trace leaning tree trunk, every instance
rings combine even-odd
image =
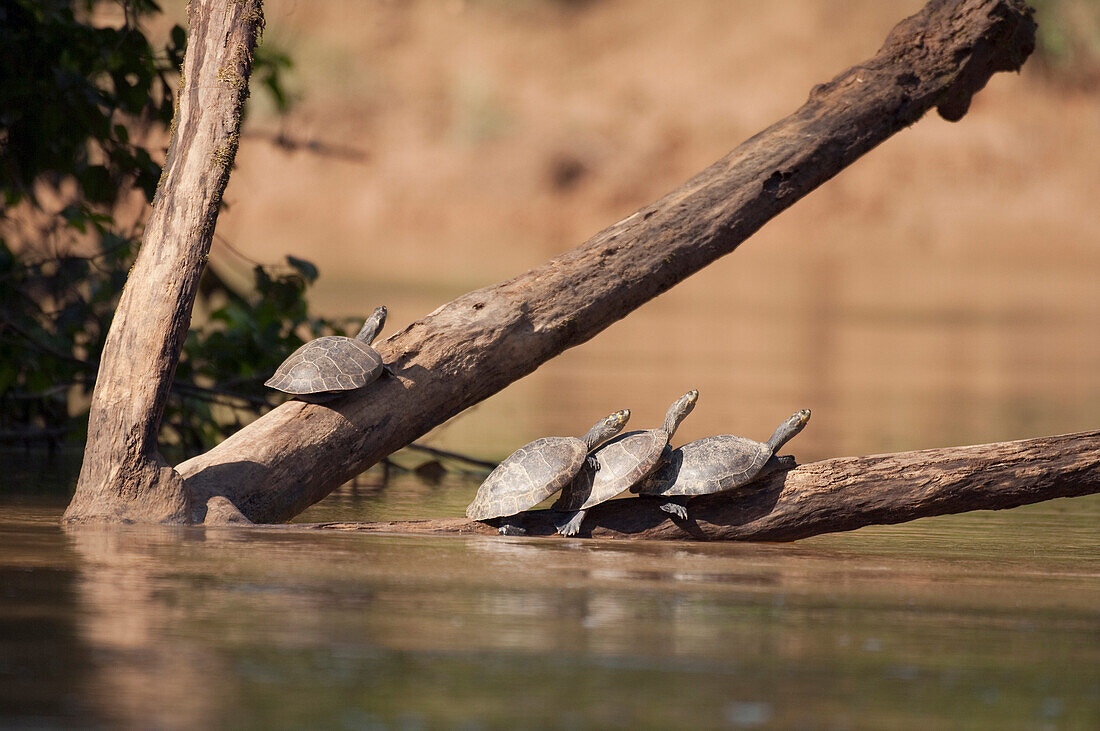
[[[155,522],[189,522],[191,514],[190,494],[179,474],[167,465],[156,449],[160,420],[190,319],[197,284],[207,258],[220,203],[238,147],[241,110],[247,94],[253,52],[263,21],[261,0],[193,0],[189,3],[190,33],[182,71],[170,148],[137,260],[124,289],[103,352],[91,407],[84,459],[75,494],[63,518],[70,522],[92,520]]]
[[[935,0],[893,29],[876,56],[815,88],[801,109],[753,137],[669,195],[599,233],[587,243],[509,281],[466,294],[416,322],[377,347],[398,377],[383,379],[362,392],[324,406],[288,401],[207,453],[179,465],[201,521],[208,498],[224,495],[253,521],[281,521],[299,513],[346,480],[466,408],[495,393],[564,350],[588,340],[615,321],[733,249],[773,217],[933,107],[952,122],[964,116],[972,97],[996,71],[1017,70],[1033,49],[1035,27],[1029,9],[1019,0]]]
[[[694,498],[688,505],[688,520],[674,519],[659,508],[661,499],[642,497],[612,501],[592,508],[582,527],[582,536],[635,539],[788,541],[825,533],[852,530],[872,524],[893,524],[924,517],[982,509],[1005,509],[1059,497],[1070,497],[1100,492],[1100,430],[1075,434],[982,445],[825,460],[768,477],[737,491]],[[493,535],[498,529],[463,517],[432,520],[361,523],[339,522],[303,526],[309,528],[400,533]],[[552,510],[524,512],[524,524],[530,536],[554,536],[555,528]],[[208,523],[243,522],[239,515],[214,510],[208,511]]]

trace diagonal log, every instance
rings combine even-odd
[[[996,71],[1017,70],[1033,49],[1035,28],[1030,11],[1020,0],[935,0],[894,28],[875,57],[814,88],[802,108],[748,140],[664,198],[599,233],[583,245],[513,279],[466,294],[412,324],[376,347],[398,376],[379,381],[362,392],[322,406],[288,401],[207,453],[178,465],[195,502],[197,522],[209,497],[220,495],[232,501],[249,518],[259,523],[286,520],[327,495],[332,489],[452,416],[490,396],[564,350],[589,339],[636,308],[732,250],[764,224],[896,132],[915,122],[931,108],[953,122],[965,114],[971,98]]]
[[[178,473],[168,466],[157,450],[157,439],[163,410],[189,324],[195,292],[208,254],[218,210],[238,145],[241,112],[247,93],[253,52],[263,21],[260,0],[193,0],[189,5],[190,28],[168,155],[143,238],[141,250],[125,286],[103,350],[89,416],[88,437],[76,492],[62,519],[68,522],[95,520],[181,523],[191,520],[190,495]]]
[[[852,530],[868,525],[893,524],[926,517],[984,509],[1005,509],[1061,497],[1100,493],[1100,430],[1067,435],[980,445],[823,460],[766,478],[733,492],[700,497],[688,503],[688,521],[677,520],[660,510],[658,499],[642,497],[617,500],[594,507],[583,525],[581,536],[612,539],[789,541],[825,533]],[[463,518],[371,523],[330,523],[313,525],[309,528],[395,533],[496,535],[495,528]],[[551,510],[525,512],[525,525],[530,536],[551,536],[555,534]]]

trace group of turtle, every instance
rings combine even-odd
[[[778,450],[805,427],[811,412],[803,409],[781,423],[767,443],[730,435],[710,436],[673,449],[668,445],[681,422],[694,409],[699,393],[693,389],[676,400],[669,408],[661,428],[621,433],[630,416],[629,410],[618,411],[597,422],[583,437],[544,437],[523,446],[500,463],[484,481],[466,512],[468,518],[494,524],[502,535],[525,535],[520,514],[561,490],[561,495],[551,508],[561,516],[555,521],[559,533],[567,537],[579,534],[587,510],[626,491],[659,498],[661,509],[681,519],[688,519],[686,501],[693,496],[732,490],[773,472],[794,467],[794,457],[775,455]]]
[[[685,503],[689,497],[732,490],[772,472],[794,467],[794,457],[775,455],[778,450],[805,427],[811,411],[802,409],[783,422],[766,443],[730,435],[710,436],[672,450],[669,443],[683,419],[694,409],[699,393],[693,389],[676,400],[668,410],[663,424],[659,428],[621,433],[630,416],[629,410],[620,410],[599,421],[582,437],[545,437],[526,444],[500,463],[481,485],[466,514],[470,519],[493,523],[503,535],[524,535],[520,514],[560,491],[552,509],[559,513],[558,532],[568,537],[578,534],[588,510],[627,491],[661,498],[661,509],[683,520],[689,517]],[[306,401],[321,403],[368,385],[389,370],[371,344],[385,323],[387,311],[383,305],[374,311],[355,338],[329,335],[304,344],[282,363],[266,385]]]

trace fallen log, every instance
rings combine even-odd
[[[688,520],[679,520],[660,510],[658,498],[636,497],[611,501],[591,509],[579,535],[605,539],[789,541],[820,534],[852,530],[869,525],[898,523],[925,517],[977,510],[1005,509],[1061,497],[1072,497],[1100,492],[1100,432],[1096,431],[999,443],[823,460],[766,478],[734,492],[699,497],[688,503]],[[462,517],[430,520],[364,523],[340,522],[306,525],[310,529],[423,534],[496,535],[497,529]],[[529,537],[555,536],[552,511],[540,510],[523,514]]]
[[[1029,9],[1019,0],[935,0],[894,28],[875,56],[814,89],[801,109],[758,134],[658,202],[605,229],[583,245],[509,281],[471,292],[440,308],[375,347],[398,377],[384,378],[363,391],[325,405],[286,402],[208,452],[177,466],[196,507],[192,520],[201,523],[208,498],[223,495],[253,522],[275,522],[291,518],[347,480],[466,408],[490,396],[564,350],[588,340],[636,308],[737,247],[765,223],[883,141],[936,107],[946,120],[958,120],[993,73],[1018,69],[1033,49],[1035,28]]]

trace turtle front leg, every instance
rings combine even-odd
[[[587,510],[582,509],[575,512],[570,515],[566,512],[560,521],[555,521],[558,533],[567,537],[577,535],[580,531]]]
[[[508,536],[523,536],[527,535],[527,531],[523,526],[519,514],[498,519],[497,524],[498,534]]]
[[[682,497],[678,499],[669,499],[660,505],[660,509],[682,520],[686,520],[688,516],[687,510]]]
[[[788,471],[797,467],[797,462],[794,456],[788,455],[772,455],[768,460],[758,474],[752,481],[756,481],[782,471]]]

